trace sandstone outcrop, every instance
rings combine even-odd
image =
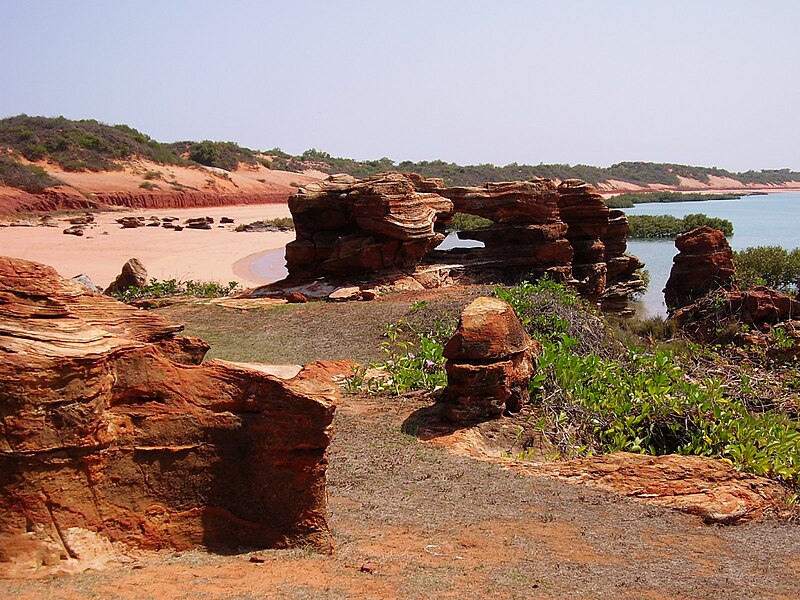
[[[140,288],[146,285],[148,281],[148,273],[142,262],[135,258],[130,258],[123,266],[119,275],[115,279],[106,289],[104,293],[108,295],[122,294],[132,287]]]
[[[706,295],[692,303],[673,312],[669,319],[694,338],[710,342],[718,338],[723,323],[735,323],[738,331],[740,324],[746,324],[757,330],[767,330],[772,326],[800,318],[800,301],[772,289],[761,286],[745,290],[727,290],[721,289]]]
[[[703,226],[676,237],[675,245],[680,252],[675,256],[669,278],[664,289],[665,301],[669,311],[673,312],[677,309],[688,305],[713,290],[732,290],[732,281],[735,270],[732,251],[723,233],[708,226]]]
[[[481,187],[446,187],[441,179],[427,179],[414,173],[385,173],[362,181],[341,174],[310,184],[288,200],[296,227],[296,240],[287,245],[286,256],[290,282],[313,280],[321,277],[354,283],[358,279],[396,281],[411,277],[423,288],[437,287],[457,280],[516,283],[523,279],[546,274],[576,287],[583,296],[609,310],[623,310],[630,294],[643,288],[643,282],[635,271],[643,265],[637,258],[626,255],[627,219],[622,211],[609,211],[599,194],[583,182],[572,180],[559,184],[547,179],[486,184]],[[493,221],[489,227],[458,233],[461,239],[479,241],[484,247],[436,250],[456,212],[477,215]]]
[[[0,475],[0,572],[13,575],[82,558],[80,541],[93,537],[145,548],[187,548],[200,545],[217,548],[309,546],[328,552],[332,546],[326,520],[326,456],[337,392],[334,385],[302,372],[288,380],[278,379],[264,365],[244,365],[215,360],[198,365],[208,347],[200,340],[176,336],[181,327],[154,315],[90,292],[77,283],[61,278],[48,266],[0,256]]]
[[[498,298],[480,297],[468,305],[462,312],[457,330],[444,349],[448,382],[442,400],[443,404],[442,415],[454,422],[474,422],[498,417],[506,410],[513,412],[519,411],[529,400],[528,386],[533,370],[532,356],[539,354],[540,348],[526,333],[510,305]]]
[[[444,240],[444,223],[440,218],[452,212],[452,202],[436,194],[417,191],[411,179],[399,173],[391,173],[360,181],[346,175],[335,175],[322,182],[310,184],[288,200],[295,226],[296,240],[286,245],[286,263],[291,278],[312,279],[322,275],[355,275],[416,266],[424,255]]]
[[[699,516],[708,523],[732,524],[757,519],[768,513],[775,513],[785,509],[787,492],[781,485],[762,477],[740,472],[721,461],[704,457],[671,455],[652,456],[619,452],[617,453],[537,466],[532,470],[532,474],[546,474],[571,482],[583,484],[619,494],[653,505],[675,509]]]

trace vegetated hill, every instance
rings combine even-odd
[[[127,125],[107,125],[94,120],[72,120],[64,118],[32,117],[24,114],[0,120],[0,149],[7,148],[13,154],[0,167],[0,183],[26,189],[14,182],[21,179],[29,183],[33,177],[12,164],[22,157],[33,162],[46,160],[57,165],[64,171],[103,171],[120,169],[119,162],[136,156],[161,164],[178,165],[201,165],[236,171],[241,163],[278,170],[300,172],[313,170],[325,173],[346,173],[361,178],[392,170],[417,172],[424,176],[443,178],[448,185],[469,186],[491,181],[523,180],[538,177],[583,180],[606,189],[617,188],[608,181],[618,181],[645,188],[652,185],[680,188],[683,177],[714,187],[712,177],[733,180],[744,186],[771,186],[800,181],[800,172],[783,169],[734,173],[723,169],[672,164],[640,162],[623,162],[607,167],[561,164],[460,165],[440,160],[415,162],[409,161],[396,162],[388,158],[366,161],[335,157],[312,148],[295,157],[277,148],[261,152],[234,143],[205,140],[162,143]],[[26,184],[29,191],[40,189],[49,182],[39,174],[35,182]]]
[[[677,187],[681,185],[680,177],[692,179],[708,185],[711,177],[731,178],[746,185],[759,185],[768,186],[800,181],[800,173],[785,169],[740,172],[736,173],[714,167],[699,167],[666,163],[624,162],[607,167],[597,167],[588,165],[550,164],[529,165],[513,163],[503,166],[489,164],[473,165],[460,165],[439,160],[418,162],[406,161],[397,163],[386,157],[371,161],[357,161],[352,159],[333,157],[328,153],[311,149],[298,156],[291,156],[276,149],[268,152],[272,157],[275,168],[296,171],[313,169],[328,173],[347,173],[360,178],[391,170],[412,171],[426,176],[443,178],[448,185],[459,186],[481,185],[488,181],[501,181],[522,180],[538,177],[561,179],[580,179],[596,186],[612,179],[641,186],[656,184]]]
[[[162,143],[127,125],[107,125],[94,120],[72,120],[62,117],[53,118],[19,115],[0,120],[0,146],[11,150],[13,154],[33,162],[47,160],[70,172],[115,170],[119,168],[118,161],[136,157],[147,159],[160,164],[179,165],[200,164],[232,171],[237,169],[240,162],[254,165],[259,162],[269,167],[268,161],[258,157],[256,152],[231,142],[217,142],[206,140],[200,142],[188,141],[169,143]]]

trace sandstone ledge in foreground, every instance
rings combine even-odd
[[[302,372],[290,379],[281,379],[261,369],[220,361],[196,365],[200,341],[176,336],[181,327],[60,278],[49,266],[0,256],[0,421],[0,576],[28,575],[90,558],[81,542],[91,538],[143,548],[186,548],[197,546],[234,550],[245,547],[310,546],[327,553],[333,549],[327,522],[325,473],[337,390],[330,382]]]

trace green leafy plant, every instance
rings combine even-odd
[[[533,400],[531,421],[556,445],[564,457],[603,452],[623,451],[654,454],[678,453],[707,456],[728,460],[738,469],[772,477],[793,485],[800,485],[800,422],[779,410],[752,410],[742,398],[729,395],[723,382],[715,376],[693,377],[682,365],[678,355],[660,348],[647,353],[633,348],[616,351],[586,341],[595,340],[595,334],[587,323],[576,327],[574,308],[580,304],[573,292],[554,282],[545,280],[509,288],[497,288],[496,293],[512,305],[529,333],[541,342],[542,350],[530,387]],[[538,313],[545,296],[553,308],[549,314]],[[745,389],[749,382],[743,378],[742,384]]]
[[[175,279],[161,280],[151,278],[148,284],[141,287],[130,286],[123,294],[112,294],[116,299],[127,303],[144,299],[154,299],[175,296],[181,296],[205,298],[211,298],[228,296],[237,291],[239,285],[237,281],[232,281],[225,285],[215,282],[203,282],[192,280],[179,280]]]

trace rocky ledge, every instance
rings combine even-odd
[[[89,291],[79,284],[62,278],[49,266],[0,256],[0,460],[0,575],[31,573],[43,567],[55,567],[84,559],[87,538],[151,549],[203,546],[217,548],[309,546],[327,552],[333,548],[326,520],[326,482],[327,453],[337,392],[331,382],[304,371],[290,379],[278,379],[263,365],[246,365],[214,360],[199,364],[209,346],[201,340],[176,335],[183,327]]]

